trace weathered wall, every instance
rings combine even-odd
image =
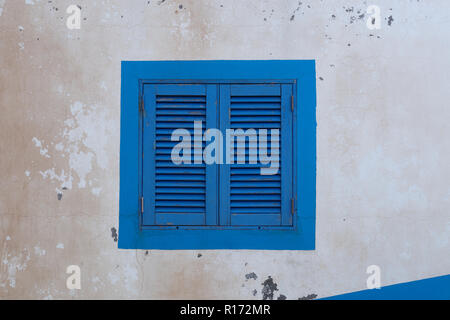
[[[449,241],[450,227],[450,78],[450,4],[447,0],[355,1],[253,1],[135,0],[129,1],[47,0],[0,0],[0,298],[257,298],[262,298],[263,283],[270,276],[277,285],[274,297],[284,296],[294,299],[312,294],[322,297],[366,288],[366,267],[372,264],[380,265],[383,285],[446,274],[450,271]],[[152,251],[118,250],[115,232],[118,225],[120,87],[120,60],[169,60],[173,59],[316,59],[318,100],[317,111],[317,249],[313,251]],[[370,4],[380,5],[383,20],[381,30],[369,30],[362,15]],[[82,290],[66,289],[66,267],[72,264],[81,266]],[[66,8],[71,4],[82,6],[81,30],[68,30]],[[267,292],[275,289],[266,282]]]

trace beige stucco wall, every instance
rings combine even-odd
[[[366,288],[367,265],[380,265],[382,286],[450,273],[450,106],[450,4],[447,0],[351,1],[246,1],[140,0],[124,1],[52,0],[0,0],[0,298],[156,298],[238,298],[261,299],[262,282],[271,276],[278,287],[275,298],[282,294],[292,300],[312,294],[322,297]],[[317,59],[317,249],[313,251],[158,251],[118,250],[111,229],[118,228],[120,102],[120,60],[169,60],[174,59]],[[380,5],[383,20],[379,31],[366,28],[366,17],[359,17],[370,4]],[[73,264],[81,266],[82,290],[67,290],[65,267]],[[71,4],[81,5],[82,21],[81,30],[68,30],[66,8]]]

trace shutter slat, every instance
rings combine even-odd
[[[259,208],[257,207],[266,208],[280,208],[280,201],[254,201],[254,200],[251,202],[247,201],[243,201],[237,200],[232,198],[231,207],[233,213],[233,208],[249,207],[254,208]],[[263,198],[264,200],[264,197],[260,197]]]
[[[280,122],[253,122],[244,122],[246,123],[238,122],[233,122],[229,125],[231,129],[247,129],[251,128],[268,129],[276,129],[280,128]]]
[[[280,225],[281,219],[279,214],[231,214],[231,224],[234,225],[262,226],[267,225],[269,226],[274,225]]]
[[[231,102],[234,103],[240,104],[241,103],[262,104],[267,103],[280,103],[281,101],[281,97],[279,96],[268,96],[264,97],[252,96],[251,97],[245,96],[231,96]],[[236,108],[236,105],[231,106]]]
[[[178,194],[168,193],[162,193],[157,190],[156,193],[158,193],[158,199],[163,200],[188,200],[192,201],[197,200],[203,200],[203,202],[206,198],[204,194],[185,194],[178,192],[176,193]]]
[[[280,207],[233,207],[232,205],[231,210],[231,214],[275,214],[280,215]]]
[[[248,187],[239,188],[239,187],[232,187],[231,194],[250,194],[257,195],[274,194],[279,195],[280,193],[280,187],[255,187],[251,186],[251,183],[248,183]],[[233,182],[232,185],[233,186]]]
[[[231,116],[255,116],[253,115],[261,116],[280,115],[281,113],[279,108],[269,109],[256,110],[240,109],[236,109],[232,107],[231,110]]]
[[[184,215],[184,219],[185,221],[189,221],[190,216],[188,216],[192,213],[199,213],[203,214],[203,220],[204,218],[204,208],[202,207],[191,207],[187,206],[179,207],[174,206],[168,207],[160,206],[156,205],[155,209],[156,217],[158,213],[176,213],[182,215]]]
[[[261,102],[257,103],[241,102],[235,102],[230,109],[231,110],[237,110],[241,109],[246,110],[253,110],[257,111],[265,109],[275,110],[279,109],[278,106],[279,106],[279,102],[275,101],[270,101],[272,102]]]
[[[281,119],[280,115],[257,115],[259,114],[240,116],[234,116],[232,113],[232,119],[231,123],[239,123],[256,122],[254,121],[263,122],[275,122],[280,123],[280,119]]]
[[[158,174],[157,172],[156,177],[156,181],[168,181],[172,180],[187,181],[204,181],[206,180],[204,176],[195,174],[184,174],[180,175],[170,174]]]
[[[176,188],[170,187],[157,187],[156,189],[156,193],[167,194],[175,194],[175,198],[177,195],[192,194],[198,194],[203,196],[204,197],[205,192],[205,188],[194,187],[190,186],[192,187],[186,187],[184,188],[180,187]]]
[[[156,161],[156,168],[203,168],[205,167],[204,164],[193,164],[195,163],[187,164],[175,164],[169,159],[165,160],[160,160]]]
[[[275,175],[262,175],[258,174],[250,175],[246,174],[248,175],[232,175],[231,178],[231,182],[236,181],[247,181],[251,182],[264,181],[280,181],[281,179],[280,175],[279,174]]]
[[[172,108],[158,108],[156,111],[156,115],[159,116],[183,116],[187,114],[190,115],[194,116],[205,115],[205,110],[197,110],[196,108],[190,109]]]
[[[163,147],[156,149],[156,155],[166,155],[170,160],[172,152],[172,148],[170,147],[161,148]],[[198,150],[199,151],[192,149],[191,150],[191,163],[193,163],[193,159],[192,157],[195,155],[199,155],[201,156],[203,154],[202,151]]]
[[[157,215],[156,220],[156,224],[159,225],[169,225],[167,226],[176,225],[184,225],[186,220],[184,215],[168,213],[161,213]],[[203,225],[204,223],[204,214],[202,213],[199,214],[193,213],[190,214],[190,219],[191,225]]]
[[[197,168],[191,167],[168,167],[160,168],[156,167],[156,173],[161,175],[170,174],[192,175],[202,175],[204,176],[206,169],[201,167]]]
[[[243,194],[232,194],[231,196],[231,200],[242,201],[266,201],[281,200],[281,196],[278,194],[267,194],[263,195]]]
[[[181,110],[185,109],[195,111],[193,110],[201,111],[206,109],[206,107],[205,103],[198,103],[186,101],[178,101],[175,103],[167,102],[163,102],[159,103],[159,106],[157,110],[169,109],[174,110]]]
[[[156,141],[156,147],[159,148],[169,148],[171,149],[180,143],[182,141]],[[206,145],[206,142],[202,142],[198,145],[201,145],[202,146],[202,150]],[[191,143],[193,144],[194,143],[193,136],[191,139]],[[199,149],[198,151],[200,151]]]
[[[230,86],[230,90],[231,96],[254,96],[258,97],[271,96],[280,96],[280,89],[281,89],[279,84],[249,84],[245,85],[237,84]]]
[[[202,201],[194,201],[176,200],[170,201],[160,200],[160,194],[158,194],[157,197],[156,204],[156,208],[161,207],[168,207],[179,208],[180,212],[182,212],[185,208],[186,207],[191,207],[204,208],[206,202]]]

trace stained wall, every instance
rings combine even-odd
[[[450,81],[449,77],[450,63],[450,3],[444,0],[358,1],[316,1],[268,0],[262,1],[174,0],[90,0],[0,0],[0,298],[52,299],[135,298],[244,299],[322,297],[366,288],[366,267],[374,264],[380,266],[382,286],[450,273],[450,194]],[[170,251],[118,250],[117,245],[118,220],[120,104],[120,64],[122,60],[174,60],[179,59],[315,59],[317,72],[317,223],[315,251]],[[66,27],[67,7],[72,4],[81,6],[81,30],[71,30]],[[82,290],[66,289],[66,267],[80,265]],[[366,9],[373,3],[381,8],[381,30],[369,30]]]

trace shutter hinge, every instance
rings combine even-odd
[[[143,112],[144,108],[143,106],[143,102],[144,100],[142,94],[139,99],[139,112]]]
[[[294,198],[291,198],[291,214],[294,215],[294,211],[295,207]]]
[[[293,113],[294,109],[294,98],[292,94],[291,96],[291,110]]]
[[[141,208],[140,212],[143,213],[144,211],[144,199],[142,196],[140,199],[141,204]]]

